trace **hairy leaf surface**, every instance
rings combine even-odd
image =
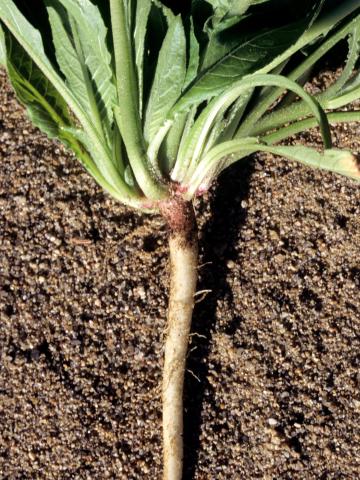
[[[144,61],[145,39],[147,27],[148,20],[151,8],[151,0],[143,0],[139,2],[138,1],[136,7],[135,28],[134,32],[135,52],[135,59],[137,70],[138,83],[139,97],[139,108],[140,116],[142,116],[143,106],[143,81]]]
[[[260,3],[264,3],[270,0],[205,0],[213,6],[214,12],[213,22],[217,22],[221,21],[224,17],[228,18],[235,17],[242,15],[248,10],[250,6],[255,5]]]
[[[179,101],[176,108],[177,111],[183,110],[193,103],[199,103],[220,93],[234,82],[251,73],[255,72],[261,68],[284,51],[296,40],[303,29],[303,24],[295,24],[295,25],[283,27],[263,32],[254,36],[235,48],[202,74],[194,84],[183,96]]]
[[[75,22],[77,27],[72,28],[74,37],[78,37],[80,45],[76,47],[78,57],[84,56],[83,59],[90,72],[92,82],[96,88],[95,98],[101,119],[109,131],[112,124],[113,118],[113,107],[116,101],[116,88],[113,82],[113,73],[111,67],[111,56],[108,50],[106,42],[107,30],[98,8],[92,4],[89,0],[59,0],[66,9]]]
[[[195,35],[193,22],[191,18],[189,37],[189,56],[187,69],[184,84],[184,89],[195,79],[198,72],[199,65],[200,59],[200,49],[198,41]]]
[[[186,73],[186,48],[185,35],[181,19],[180,17],[176,17],[171,23],[162,45],[159,55],[154,79],[146,111],[144,130],[145,140],[150,143],[172,107],[180,95],[183,87]]]
[[[85,111],[95,111],[95,115],[98,116],[96,111],[97,107],[95,103],[95,96],[92,90],[92,86],[88,77],[87,67],[83,59],[77,53],[74,45],[74,41],[71,34],[70,26],[66,12],[61,6],[58,1],[47,0],[49,19],[51,25],[57,61],[63,74],[64,74],[69,87]]]
[[[3,0],[0,4],[0,18],[24,50],[63,98],[71,109],[78,117],[83,124],[90,127],[88,115],[81,107],[76,98],[60,76],[45,54],[42,38],[39,31],[34,28],[21,13],[12,0]]]
[[[6,48],[4,31],[3,30],[0,22],[0,65],[6,67],[7,60],[6,55]]]
[[[53,67],[50,62],[45,53],[41,36],[39,31],[32,26],[20,12],[13,1],[14,0],[1,0],[0,5],[0,18],[13,34],[32,58],[42,65],[45,66],[48,71],[53,71]]]
[[[272,147],[268,150],[278,155],[281,155],[309,166],[334,172],[360,181],[360,170],[359,163],[352,153],[345,150],[329,149],[322,152],[318,152],[308,147],[298,146],[275,146],[277,147]]]
[[[67,125],[71,125],[71,122],[66,103],[49,81],[35,64],[26,52],[10,34],[6,34],[6,48],[7,58],[6,65],[9,77],[13,87],[19,99],[27,109],[28,114],[33,123],[51,138],[60,138],[64,140],[61,127]],[[5,46],[4,42],[1,43]]]

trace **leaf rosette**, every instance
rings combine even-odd
[[[159,0],[111,0],[108,5],[98,0],[43,0],[40,18],[33,18],[26,3],[20,0],[1,0],[0,61],[5,67],[19,100],[24,104],[33,123],[52,138],[57,138],[73,151],[94,179],[115,198],[130,206],[144,210],[156,210],[161,202],[176,192],[188,201],[208,187],[219,173],[234,161],[263,150],[313,166],[330,170],[359,180],[360,175],[357,161],[350,153],[332,149],[330,123],[359,121],[360,113],[346,107],[360,97],[359,51],[360,47],[360,9],[357,0],[306,0],[295,12],[288,0],[194,0],[176,13]],[[312,66],[340,42],[348,43],[348,54],[341,76],[326,90],[313,97],[303,89],[304,82],[311,77]],[[324,142],[324,152],[319,152],[307,147],[285,146],[284,142],[289,136],[315,125],[319,126]]]

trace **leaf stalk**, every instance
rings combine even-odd
[[[136,179],[141,189],[148,198],[154,200],[159,200],[167,197],[167,191],[155,177],[149,168],[141,126],[138,101],[138,87],[135,70],[134,59],[130,37],[131,26],[128,22],[126,16],[125,8],[123,0],[110,0],[110,6],[115,62],[117,86],[118,98],[121,104],[114,109],[115,117],[127,151],[129,159],[131,165]]]

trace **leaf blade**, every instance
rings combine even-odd
[[[194,26],[192,18],[190,20],[189,43],[189,53],[188,64],[185,77],[184,84],[184,89],[195,79],[198,72],[200,60],[200,46],[198,41],[195,35]]]
[[[32,60],[49,80],[54,87],[64,99],[68,105],[84,126],[90,127],[88,115],[82,108],[73,94],[67,87],[62,79],[45,54],[41,35],[21,13],[12,0],[3,0],[0,3],[0,17],[7,28],[16,39],[21,46],[27,53]]]
[[[8,74],[12,85],[21,103],[27,108],[27,112],[33,123],[51,138],[59,138],[64,141],[61,130],[61,126],[70,126],[71,122],[66,103],[49,81],[16,40],[12,37],[10,33],[4,33],[4,45],[6,48],[6,65]]]
[[[170,110],[180,95],[183,87],[186,73],[186,43],[184,29],[180,17],[175,17],[170,25],[160,50],[152,88],[150,94],[145,116],[144,133],[145,139],[149,144],[158,130],[163,123]]]
[[[359,164],[355,156],[350,152],[345,150],[331,149],[326,149],[322,152],[318,152],[310,147],[298,146],[273,146],[266,148],[272,153],[283,156],[301,163],[308,166],[325,170],[343,175],[354,179],[360,182],[360,169]]]
[[[148,20],[151,8],[151,0],[144,0],[141,2],[137,2],[136,9],[136,17],[134,34],[135,50],[135,61],[137,69],[138,84],[139,94],[139,108],[140,116],[142,116],[143,106],[143,65],[144,61],[145,41]]]
[[[85,63],[89,70],[93,82],[96,88],[95,100],[102,120],[109,131],[113,122],[113,106],[116,101],[116,89],[113,80],[113,74],[111,66],[111,56],[106,44],[107,30],[98,8],[88,0],[58,0],[73,18],[78,28],[78,32]]]
[[[189,194],[195,193],[201,184],[205,183],[209,184],[213,177],[213,172],[217,171],[218,165],[222,165],[222,169],[226,168],[235,162],[244,157],[259,151],[268,152],[311,167],[317,168],[339,174],[353,179],[360,182],[360,166],[359,162],[351,152],[345,150],[331,149],[326,149],[320,152],[310,147],[305,147],[301,145],[291,146],[279,146],[267,145],[259,142],[257,138],[243,138],[243,139],[228,141],[214,147],[207,153],[202,162],[202,166],[198,167],[189,183]]]
[[[209,68],[202,74],[191,88],[181,97],[176,106],[176,111],[182,111],[195,102],[199,103],[212,97],[220,93],[232,83],[240,79],[245,76],[257,71],[282,52],[299,36],[299,27],[291,29],[287,26],[269,30],[257,35],[233,49],[213,66]]]
[[[231,50],[227,41],[222,46],[215,40],[215,54],[210,52],[210,57],[207,61],[207,69],[203,71],[196,82],[183,94],[176,107],[176,112],[187,109],[189,105],[202,102],[222,92],[234,82],[249,74],[258,73],[269,73],[287,58],[285,54],[291,55],[291,50],[309,29],[319,14],[325,0],[314,0],[313,4],[307,8],[307,12],[301,19],[277,28],[269,28],[246,37],[242,37],[235,46],[233,40],[230,41]],[[239,7],[239,1],[233,4],[232,0],[211,0],[216,4],[227,5],[226,9],[234,6],[235,10]],[[216,59],[215,63],[211,60],[212,56]],[[265,3],[261,1],[257,3]]]
[[[0,65],[6,68],[7,59],[6,58],[6,51],[5,36],[4,31],[0,22]]]
[[[51,0],[46,0],[47,8],[53,37],[53,41],[55,48],[56,59],[62,72],[65,76],[68,85],[83,108],[87,111],[91,110],[91,101],[87,90],[83,72],[84,64],[83,66],[76,52],[71,34],[64,24],[66,12],[60,12],[58,3]]]
[[[41,35],[22,14],[16,6],[13,0],[2,0],[0,3],[0,18],[10,32],[15,38],[23,49],[62,98],[78,119],[92,143],[93,147],[91,155],[96,157],[100,160],[97,166],[109,186],[114,182],[114,178],[116,178],[117,187],[113,189],[116,194],[118,199],[121,198],[124,203],[133,204],[137,195],[131,190],[117,173],[112,161],[108,145],[103,142],[103,140],[95,129],[89,117],[88,112],[83,109],[76,98],[60,76],[46,55],[44,49]],[[72,142],[77,141],[75,137],[64,127],[65,136],[69,135]],[[70,145],[77,154],[82,152],[75,143]]]

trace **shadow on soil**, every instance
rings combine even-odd
[[[199,460],[200,436],[202,421],[201,416],[205,395],[210,403],[212,396],[212,388],[207,379],[209,369],[207,360],[210,353],[212,332],[216,323],[216,316],[217,300],[226,298],[231,305],[233,300],[231,288],[228,284],[226,277],[228,273],[227,262],[237,259],[234,247],[240,231],[246,219],[246,210],[240,205],[248,198],[250,179],[254,168],[252,161],[245,163],[237,164],[225,172],[220,178],[211,203],[211,218],[200,231],[201,264],[205,264],[199,272],[200,279],[197,290],[212,289],[204,300],[195,305],[192,328],[192,336],[185,380],[184,450],[184,480],[192,480]]]

